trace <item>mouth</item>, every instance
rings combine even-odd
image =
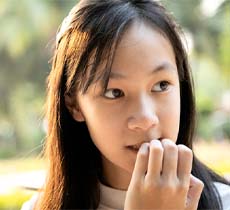
[[[137,154],[139,150],[139,149],[134,148],[130,146],[128,146],[127,149],[131,152]]]
[[[143,143],[150,143],[147,141],[146,141],[132,145],[127,146],[127,148],[136,153],[138,152],[140,148]]]
[[[131,146],[127,146],[127,148],[135,152],[139,152],[138,151],[140,147],[141,146],[135,145],[129,145]]]
[[[144,141],[133,145],[128,145],[127,148],[135,152],[139,152],[138,151],[143,143],[151,143],[148,141]],[[163,138],[158,138],[159,141],[163,140],[161,139]]]

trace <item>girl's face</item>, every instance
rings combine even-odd
[[[137,149],[143,142],[149,142],[153,139],[159,139],[166,138],[176,142],[179,130],[180,108],[180,96],[179,81],[175,56],[171,45],[167,39],[161,34],[145,23],[138,23],[136,22],[126,31],[117,48],[106,93],[102,95],[102,89],[100,84],[92,84],[89,88],[87,93],[83,95],[78,93],[77,97],[78,105],[73,113],[74,117],[77,121],[86,121],[92,140],[100,151],[102,156],[103,174],[102,181],[108,185],[118,189],[127,189],[130,181],[136,158],[137,151],[129,147],[132,145],[137,145]]]

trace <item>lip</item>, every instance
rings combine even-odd
[[[131,149],[138,150],[139,150],[139,149],[143,143],[150,143],[150,141],[144,141],[134,144],[125,146],[129,148]],[[160,140],[161,142],[162,138],[152,138],[155,139]]]
[[[139,149],[143,143],[150,143],[146,141],[142,142],[135,144],[126,146],[131,149],[138,150],[139,150]]]
[[[131,151],[133,153],[137,154],[139,150],[140,149],[135,149],[131,147],[127,147],[127,149]]]

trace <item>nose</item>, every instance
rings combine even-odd
[[[136,100],[136,103],[133,103],[133,107],[131,108],[132,112],[128,119],[128,127],[130,130],[134,130],[136,131],[141,130],[146,131],[152,127],[157,126],[155,125],[159,124],[159,118],[156,111],[156,104],[155,106],[152,100],[152,99],[153,98],[143,97],[137,102]]]

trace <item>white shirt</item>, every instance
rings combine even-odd
[[[113,210],[117,209],[121,210],[124,209],[124,205],[126,193],[126,191],[119,190],[106,186],[101,183],[100,184],[101,196],[101,200],[99,205],[98,210]],[[218,191],[220,195],[223,205],[223,210],[230,210],[230,186],[218,182],[214,182],[214,184]],[[22,210],[32,210],[35,203],[37,199],[37,195],[34,195],[30,200],[24,203],[21,209]]]
[[[214,184],[218,191],[220,195],[220,197],[222,201],[223,206],[223,210],[230,210],[230,186],[224,184],[219,182],[214,182]]]

